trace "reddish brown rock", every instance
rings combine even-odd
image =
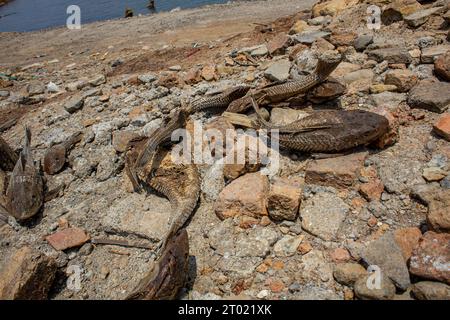
[[[407,69],[396,69],[390,71],[386,73],[385,80],[385,84],[391,85],[395,85],[400,92],[406,92],[410,90],[418,81],[418,77],[411,71]]]
[[[383,11],[381,17],[382,23],[385,25],[389,25],[395,22],[403,20],[403,18],[409,15],[422,9],[421,4],[415,0],[393,0],[390,4],[383,8]]]
[[[270,55],[274,56],[275,55],[279,55],[284,54],[286,49],[289,45],[290,41],[290,39],[286,33],[278,33],[272,40],[268,42],[267,46],[268,52],[269,50]]]
[[[334,262],[339,263],[348,262],[351,258],[350,254],[347,249],[343,248],[336,248],[335,250],[331,251],[330,256],[333,261]]]
[[[268,215],[266,207],[266,198],[269,188],[269,184],[267,176],[265,176],[257,172],[258,173],[250,173],[238,178],[225,187],[219,195],[218,199],[215,204],[215,212],[221,220],[240,215],[245,215],[257,218]]]
[[[275,181],[270,187],[268,198],[268,205],[269,215],[272,219],[277,220],[296,220],[300,203],[301,191],[301,183],[298,179],[294,179],[280,178]]]
[[[53,282],[57,268],[55,260],[45,256],[35,251],[28,247],[22,247],[4,258],[0,267],[0,300],[43,300],[48,298],[48,293]]]
[[[87,242],[90,238],[85,232],[85,231],[79,228],[74,227],[68,228],[48,236],[46,238],[50,245],[57,250],[63,250],[74,247],[78,247]]]
[[[446,51],[448,52],[444,54],[437,58],[434,63],[434,70],[437,76],[443,79],[443,80],[450,81],[450,51]]]
[[[176,87],[180,86],[184,84],[182,79],[180,78],[176,72],[168,72],[160,75],[157,81],[156,80],[156,85],[161,86],[168,88]]]
[[[330,37],[330,43],[337,47],[344,46],[352,46],[357,36],[355,33],[351,32],[346,32],[344,33],[333,33]]]
[[[186,84],[191,85],[198,83],[202,81],[201,70],[200,68],[196,67],[192,68],[185,74],[185,75],[183,79]]]
[[[450,114],[446,113],[439,117],[439,118],[433,127],[434,132],[440,136],[441,136],[447,140],[450,141]]]
[[[379,200],[384,189],[384,185],[380,179],[376,179],[376,180],[361,184],[359,190],[362,195],[369,201]]]
[[[306,169],[305,183],[309,184],[313,184],[336,187],[337,188],[346,188],[352,185],[357,177],[360,170],[367,155],[367,152],[362,152],[334,158],[316,160],[309,163]]]
[[[418,246],[414,249],[413,254],[410,259],[410,265],[409,269],[412,274],[422,278],[435,280],[449,284],[450,282],[450,234],[444,233],[439,234],[431,231],[424,234],[420,240]]]
[[[308,242],[307,241],[303,241],[298,247],[297,249],[302,255],[306,254],[312,250],[313,249],[312,245]]]
[[[419,241],[422,236],[421,230],[415,227],[409,228],[404,228],[394,231],[394,236],[395,240],[400,248],[402,252],[405,262],[408,261],[412,254],[413,250],[417,245]]]
[[[216,73],[216,69],[215,65],[211,64],[204,66],[201,72],[201,75],[203,79],[207,81],[218,80],[218,76]]]
[[[389,126],[388,131],[375,141],[373,145],[381,149],[385,148],[394,144],[398,141],[399,137],[399,124],[397,119],[388,109],[383,107],[379,107],[374,110],[374,112],[383,116],[388,120]]]

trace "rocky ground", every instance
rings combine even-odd
[[[384,114],[389,120],[391,130],[374,144],[337,157],[315,160],[308,155],[280,150],[280,171],[269,177],[259,174],[260,166],[200,165],[203,193],[188,228],[190,246],[190,266],[187,284],[180,297],[187,299],[450,299],[450,113],[450,75],[449,2],[441,0],[421,3],[411,0],[382,1],[328,0],[314,5],[310,11],[298,9],[285,16],[272,21],[249,26],[249,16],[242,31],[231,25],[227,35],[211,26],[189,26],[148,36],[174,40],[153,48],[133,37],[115,43],[111,35],[95,49],[95,40],[86,44],[88,51],[59,41],[50,46],[51,36],[68,34],[62,29],[45,32],[1,37],[2,50],[21,39],[38,47],[31,57],[29,48],[2,55],[3,63],[0,73],[0,126],[3,138],[17,151],[23,146],[24,126],[31,128],[34,159],[41,160],[49,147],[67,141],[75,132],[82,131],[82,140],[70,151],[65,169],[54,175],[46,175],[47,190],[61,189],[48,198],[37,217],[20,224],[11,218],[0,226],[0,298],[101,299],[123,299],[148,272],[153,258],[151,250],[93,243],[92,239],[107,238],[154,245],[165,235],[172,210],[168,200],[155,193],[133,193],[124,169],[124,154],[127,142],[138,134],[148,135],[184,102],[239,84],[259,86],[313,72],[319,52],[336,49],[345,58],[328,81],[302,99],[269,108],[271,121],[278,124],[288,123],[314,110],[327,108],[362,109]],[[206,112],[194,116],[208,127],[218,129],[237,128],[218,113]],[[371,3],[381,7],[381,30],[368,29],[367,8]],[[136,19],[87,25],[88,35],[110,23],[119,31],[121,23],[144,26],[144,21]],[[382,276],[379,289],[368,289],[368,266],[378,266]],[[221,6],[231,11],[242,6],[262,11],[260,2]],[[81,282],[79,291],[65,285],[79,271]],[[288,1],[276,15],[284,16],[284,12],[292,2]],[[86,35],[78,34],[73,41],[81,43]],[[187,45],[182,32],[195,41]],[[224,15],[216,26],[227,24]],[[215,30],[206,35],[199,28]],[[2,182],[8,174],[0,172]]]

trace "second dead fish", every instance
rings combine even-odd
[[[6,208],[10,214],[18,220],[21,221],[25,220],[35,215],[40,209],[43,203],[44,193],[44,185],[42,176],[35,166],[31,154],[31,149],[30,145],[31,141],[31,131],[26,127],[25,145],[19,156],[19,158],[12,172],[6,193]]]

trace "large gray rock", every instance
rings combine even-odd
[[[397,287],[405,291],[409,287],[410,283],[409,273],[400,248],[394,238],[393,234],[389,233],[370,243],[369,244],[362,254],[362,259],[369,265],[374,265],[379,267],[382,273],[392,280]]]
[[[306,31],[299,33],[292,36],[293,40],[298,43],[308,44],[312,44],[315,40],[329,36],[330,34],[329,32],[319,31]]]
[[[418,11],[417,11],[409,15],[404,17],[404,21],[411,27],[416,28],[421,25],[428,21],[429,18],[434,14],[440,11],[442,11],[442,7],[435,7],[427,9]]]
[[[73,113],[82,108],[84,103],[84,99],[82,96],[78,95],[76,95],[68,100],[65,104],[64,107],[67,112],[72,113]]]
[[[390,48],[384,48],[372,50],[367,52],[369,58],[378,61],[376,62],[381,62],[385,60],[389,63],[403,63],[407,64],[412,61],[412,57],[406,49],[397,47]]]
[[[320,192],[304,202],[300,211],[302,222],[302,228],[314,235],[327,241],[335,239],[338,233],[339,229],[349,210],[349,208],[345,202],[334,194],[326,192]]]
[[[450,300],[450,286],[444,283],[435,282],[429,281],[422,281],[413,285],[412,292],[415,298],[421,300]]]
[[[395,294],[396,290],[394,285],[391,280],[383,275],[381,279],[380,288],[371,288],[367,285],[367,281],[370,276],[366,276],[357,280],[354,286],[355,294],[359,299],[366,300],[389,300],[393,298]]]
[[[437,58],[445,53],[450,50],[450,45],[444,44],[443,45],[439,45],[426,48],[422,51],[421,58],[421,62],[424,63],[434,63]]]
[[[424,109],[435,112],[441,113],[445,111],[448,107],[450,103],[450,83],[442,82],[424,81],[420,81],[416,86],[411,89],[409,93],[407,102],[410,107],[415,108],[419,108]]]

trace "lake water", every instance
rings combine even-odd
[[[0,8],[0,32],[21,31],[31,31],[38,30],[65,25],[68,15],[66,12],[68,5],[79,5],[81,12],[81,24],[96,21],[124,17],[125,8],[133,9],[134,15],[142,14],[146,15],[162,11],[169,11],[178,7],[183,8],[191,8],[216,3],[225,3],[229,0],[155,0],[156,11],[152,11],[147,8],[148,0],[13,0]]]

